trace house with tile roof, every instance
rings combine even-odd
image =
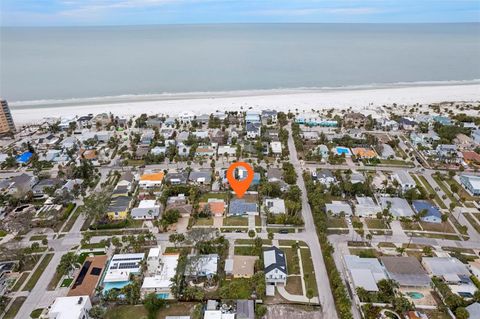
[[[153,188],[160,187],[162,184],[164,177],[164,172],[160,171],[162,172],[158,172],[146,173],[140,176],[139,185],[140,187],[148,189],[149,188]]]

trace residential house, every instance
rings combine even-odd
[[[303,124],[310,127],[314,126],[329,127],[335,127],[338,125],[337,121],[333,120],[325,119],[318,116],[317,114],[313,113],[308,113],[297,116],[294,121],[299,124]]]
[[[431,281],[427,273],[422,266],[416,257],[406,257],[386,256],[382,256],[380,260],[384,267],[387,273],[388,278],[394,280],[398,283],[400,287],[423,287],[427,288],[430,287]]]
[[[406,200],[402,198],[394,197],[380,197],[380,204],[383,210],[384,209],[389,209],[390,213],[396,218],[405,217],[410,217],[410,218],[414,216],[414,212]]]
[[[226,205],[224,199],[210,198],[205,202],[200,202],[199,205],[200,210],[207,210],[209,211],[211,215],[219,217],[223,216],[225,212]]]
[[[347,202],[337,201],[332,201],[332,203],[326,204],[326,212],[335,216],[349,216],[353,215],[351,207]]]
[[[258,213],[258,208],[256,203],[247,202],[246,200],[242,199],[234,199],[230,202],[228,214],[230,216],[257,215]]]
[[[287,276],[288,275],[287,270],[286,257],[284,252],[280,249],[274,246],[264,249],[263,254],[264,264],[265,268],[264,269],[266,284],[269,285],[286,284]]]
[[[415,130],[417,126],[417,122],[413,120],[406,118],[401,118],[398,122],[399,125],[401,129],[411,131]]]
[[[265,198],[264,201],[264,206],[270,214],[271,213],[275,215],[278,214],[285,214],[286,212],[285,202],[283,199],[277,198]]]
[[[261,124],[259,123],[247,123],[246,126],[246,130],[247,138],[250,139],[255,139],[261,136]]]
[[[273,142],[270,142],[270,147],[273,154],[278,155],[282,154],[282,146],[281,142],[277,141]]]
[[[360,113],[353,112],[345,115],[343,121],[344,125],[350,127],[363,127],[369,122],[368,118],[364,115]]]
[[[195,113],[187,111],[183,111],[185,112],[181,112],[178,116],[178,118],[181,122],[188,123],[194,120],[195,118]]]
[[[237,300],[236,303],[236,319],[254,319],[256,318],[254,306],[254,301],[252,300]]]
[[[476,129],[478,130],[474,130],[471,134],[473,139],[476,144],[480,144],[480,129]]]
[[[93,114],[88,114],[88,115],[82,116],[77,119],[77,127],[83,129],[83,128],[87,128],[92,125]]]
[[[185,275],[191,277],[201,278],[202,277],[211,278],[217,274],[218,270],[218,262],[219,258],[218,254],[209,254],[207,255],[190,255],[188,258],[187,266],[185,271]]]
[[[164,178],[164,172],[160,171],[162,172],[156,172],[146,173],[140,176],[139,182],[139,186],[142,188],[146,189],[157,188],[161,186]]]
[[[324,185],[328,187],[332,184],[336,182],[336,180],[334,176],[330,170],[327,170],[323,169],[325,170],[316,171],[312,173],[312,177],[314,181],[319,182]]]
[[[211,146],[200,146],[196,148],[195,156],[202,157],[207,157],[214,156],[216,153],[216,149]]]
[[[422,222],[436,223],[440,223],[442,222],[441,218],[442,214],[438,208],[434,205],[428,201],[424,200],[414,200],[412,203],[413,208],[417,214],[419,214],[425,212],[425,216],[421,217]]]
[[[470,175],[466,175],[464,174],[459,177],[461,183],[464,187],[466,189],[473,195],[476,196],[480,196],[480,176]]]
[[[44,179],[39,181],[32,189],[34,197],[42,197],[46,194],[46,190],[49,189],[54,190],[62,186],[64,182],[63,180],[57,179],[47,178],[49,179]]]
[[[171,291],[171,280],[176,274],[176,269],[178,264],[179,254],[177,253],[162,253],[161,248],[160,247],[150,248],[146,261],[147,265],[147,269],[141,289],[142,298],[151,293],[155,293],[159,299],[175,299]]]
[[[245,121],[248,127],[248,124],[259,124],[260,127],[261,122],[261,118],[260,114],[261,114],[259,111],[249,110],[246,113],[245,117]]]
[[[57,297],[52,305],[48,307],[48,311],[47,316],[48,319],[84,319],[89,318],[89,312],[92,307],[90,299],[88,295],[83,296]]]
[[[443,116],[433,116],[433,121],[438,123],[442,125],[448,126],[453,125],[453,121],[447,117]]]
[[[350,176],[350,181],[352,184],[365,183],[366,179],[364,175],[362,173],[355,171],[354,170]]]
[[[407,171],[402,170],[400,171],[396,171],[393,175],[392,173],[392,178],[397,181],[402,191],[405,192],[416,187],[416,185],[415,181],[410,175]]]
[[[38,177],[36,176],[29,175],[25,173],[20,174],[22,175],[18,175],[13,177],[9,180],[10,184],[8,188],[8,193],[10,194],[19,193],[25,193],[31,191],[38,181]]]
[[[300,134],[303,140],[317,140],[319,139],[319,135],[317,131],[302,131]]]
[[[439,144],[436,149],[436,153],[437,157],[441,160],[449,161],[454,160],[457,158],[458,150],[456,145],[452,144]]]
[[[189,216],[191,213],[193,208],[192,205],[187,202],[187,197],[186,199],[185,194],[179,194],[176,196],[172,196],[167,199],[167,205],[165,210],[178,210],[182,216]]]
[[[191,154],[190,153],[191,146],[186,145],[182,143],[178,143],[176,147],[177,147],[177,155],[180,157],[187,157]],[[197,150],[198,152],[198,147]]]
[[[186,184],[188,180],[188,171],[184,170],[186,171],[173,172],[169,172],[165,177],[165,183],[173,185]]]
[[[356,197],[357,204],[354,205],[355,215],[359,217],[375,217],[377,213],[382,212],[382,208],[377,204],[374,202],[373,198],[369,197],[365,197],[357,196]]]
[[[452,257],[422,257],[422,264],[429,274],[431,276],[441,277],[449,287],[452,292],[466,298],[472,298],[477,288],[470,278],[471,274],[467,266],[456,258]]]
[[[480,304],[479,302],[475,302],[466,307],[465,308],[469,315],[468,319],[469,318],[480,318]]]
[[[458,146],[462,149],[466,150],[471,149],[474,145],[474,139],[464,134],[460,133],[461,134],[457,134],[455,139],[454,140],[454,144]]]
[[[138,206],[138,207],[132,209],[130,214],[133,219],[147,220],[148,219],[155,219],[159,217],[160,213],[160,205],[156,204],[156,200],[141,200]]]
[[[134,180],[135,182],[135,176],[130,172],[132,171],[127,171],[123,172],[119,179],[118,183],[117,181],[117,186],[125,186],[127,187],[127,191],[130,192],[132,191]]]
[[[235,156],[236,154],[236,147],[228,145],[222,145],[218,147],[218,155],[221,156],[225,156],[225,154],[228,156]]]
[[[381,144],[380,149],[381,149],[380,154],[380,158],[385,159],[393,159],[395,156],[395,152],[393,148],[388,144],[384,143],[385,144]]]
[[[189,181],[194,184],[201,185],[207,185],[211,184],[212,174],[211,170],[209,169],[202,169],[198,171],[191,171],[189,177]]]
[[[143,260],[145,256],[144,253],[131,253],[129,254],[115,254],[111,258],[104,276],[102,284],[104,288],[103,291],[105,293],[112,289],[120,289],[124,287],[130,283],[130,276],[131,274],[135,275],[140,274]]]
[[[110,203],[107,209],[107,215],[110,219],[115,220],[123,220],[127,218],[129,209],[131,208],[132,202],[132,197],[128,196],[126,189],[122,187],[123,191],[116,194],[114,190]],[[121,188],[117,187],[116,190],[120,190]]]
[[[360,258],[359,256],[351,255],[345,255],[344,258],[345,264],[352,281],[355,290],[358,288],[362,288],[369,292],[378,292],[379,290],[377,283],[381,280],[388,279],[383,268],[377,258]]]
[[[107,255],[94,255],[94,256],[86,258],[71,287],[67,295],[70,296],[82,296],[87,295],[91,297],[95,296],[95,289],[100,282],[105,267],[107,262]]]
[[[270,123],[273,124],[277,123],[277,111],[275,110],[263,110],[261,114],[261,118],[265,125],[270,124]]]
[[[463,159],[466,163],[470,165],[475,164],[480,165],[480,154],[477,153],[473,151],[464,151],[466,152],[462,152],[463,158]]]

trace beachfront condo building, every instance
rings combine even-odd
[[[10,111],[8,104],[6,100],[0,100],[1,105],[0,112],[0,136],[1,134],[14,133],[15,131],[15,126]]]

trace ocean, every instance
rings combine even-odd
[[[18,28],[4,27],[0,29],[0,96],[12,102],[23,101],[77,99],[97,97],[144,96],[149,94],[305,88],[321,88],[368,87],[451,81],[467,82],[480,79],[480,24],[228,24],[224,25],[175,25],[153,26]]]

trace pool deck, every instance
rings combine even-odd
[[[415,306],[437,306],[437,305],[434,298],[431,293],[431,289],[429,288],[414,288],[400,287],[400,289],[399,289],[407,299],[414,303]],[[425,296],[424,297],[419,299],[414,299],[409,296],[408,295],[409,292],[415,292],[420,293]]]

